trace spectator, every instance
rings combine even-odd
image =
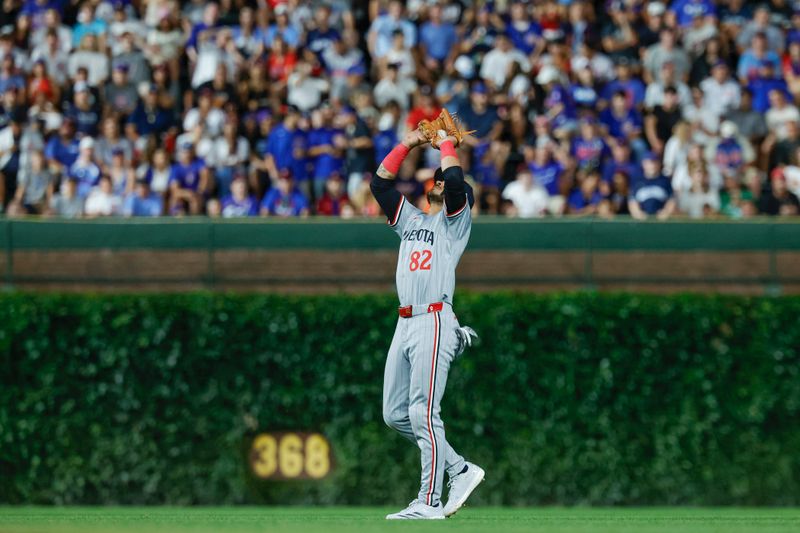
[[[223,111],[216,106],[213,97],[213,91],[210,87],[206,87],[199,91],[197,106],[189,110],[186,114],[183,123],[183,130],[188,132],[194,130],[198,126],[212,138],[219,136],[222,132],[222,128],[225,118]]]
[[[656,105],[646,117],[644,122],[646,137],[650,146],[656,153],[661,154],[664,152],[666,142],[669,140],[677,123],[681,121],[682,113],[679,107],[679,98],[677,90],[674,87],[670,86],[665,89],[662,104]]]
[[[711,187],[706,166],[702,163],[692,166],[689,173],[691,180],[689,188],[683,192],[677,194],[677,205],[679,210],[694,219],[712,216],[718,212],[720,208],[720,202],[718,190]]]
[[[403,17],[404,13],[403,3],[399,0],[390,0],[388,8],[388,12],[377,17],[372,24],[368,33],[368,40],[369,50],[372,56],[379,59],[386,55],[391,47],[393,36],[395,30],[403,31],[405,48],[409,49],[416,45],[416,38],[417,34],[415,26],[409,21]]]
[[[133,139],[146,138],[152,135],[159,135],[169,131],[173,124],[173,116],[171,112],[161,106],[158,100],[158,90],[156,86],[151,84],[148,87],[143,97],[140,101],[137,107],[128,119],[126,130],[129,139]]]
[[[628,202],[631,215],[636,219],[643,220],[652,215],[661,220],[669,218],[674,212],[676,205],[670,181],[661,174],[660,164],[657,155],[648,152],[643,159],[643,178],[633,185]]]
[[[82,138],[79,145],[79,152],[77,158],[68,169],[67,174],[69,178],[74,179],[77,183],[77,193],[81,198],[85,198],[93,187],[97,185],[101,176],[101,171],[98,165],[94,161],[94,147],[95,143],[93,138],[88,136]]]
[[[409,79],[399,77],[399,65],[394,63],[387,66],[382,77],[375,86],[373,93],[375,102],[380,108],[385,106],[390,102],[394,102],[398,104],[403,111],[408,110],[410,106],[410,97],[416,88],[416,83]]]
[[[288,78],[287,86],[288,90],[287,102],[291,105],[295,106],[302,112],[308,112],[320,106],[323,100],[323,96],[329,89],[329,84],[327,80],[313,75],[312,70],[312,66],[304,61],[299,61],[294,71]]]
[[[704,101],[715,114],[720,117],[738,108],[740,104],[740,100],[741,96],[740,87],[729,75],[729,69],[727,63],[720,59],[713,66],[711,73],[711,77],[707,78],[700,83],[700,87],[704,95]]]
[[[126,30],[121,36],[119,44],[119,49],[114,56],[112,63],[113,69],[123,65],[127,68],[128,80],[134,84],[139,84],[150,80],[151,69],[146,56],[138,46],[137,46],[134,35],[130,30]],[[162,60],[172,59],[165,56]]]
[[[340,216],[344,218],[348,218],[352,217],[354,213],[347,194],[345,190],[344,182],[338,174],[334,174],[325,182],[325,190],[322,196],[317,202],[316,211],[318,215],[329,216]]]
[[[769,50],[765,33],[758,32],[752,38],[750,48],[744,51],[740,56],[737,69],[737,75],[742,85],[746,85],[753,79],[759,76],[759,69],[763,68],[768,64],[772,65],[773,69],[779,68],[780,62],[778,55],[773,51]]]
[[[773,169],[777,166],[788,165],[792,160],[792,158],[800,144],[800,123],[794,121],[790,121],[785,124],[786,128],[786,137],[781,140],[771,144],[769,138],[765,140],[762,146],[762,153],[769,156],[768,168]]]
[[[370,130],[365,121],[357,115],[354,110],[348,108],[343,110],[341,118],[344,136],[345,154],[345,167],[347,174],[347,186],[348,190],[369,177],[373,171],[375,163],[374,145]]]
[[[688,75],[691,65],[688,53],[683,49],[677,46],[677,39],[674,31],[670,28],[665,28],[660,32],[659,43],[648,48],[645,56],[644,65],[645,80],[659,80],[662,70],[663,64],[669,62],[673,64],[675,71],[675,77],[679,80],[684,80]]]
[[[82,81],[75,83],[73,100],[70,104],[66,105],[64,115],[69,118],[73,119],[76,125],[76,133],[82,136],[97,136],[99,129],[99,125],[101,114],[101,109],[91,92],[88,85]]]
[[[765,115],[765,120],[770,136],[774,136],[776,141],[785,140],[788,136],[788,131],[787,124],[791,122],[800,122],[800,114],[796,106],[790,104],[785,93],[778,89],[774,89],[768,94],[769,102],[769,107]]]
[[[719,139],[714,141],[707,146],[707,159],[713,160],[716,168],[721,174],[723,178],[733,178],[741,182],[746,176],[746,168],[754,159],[754,152],[748,141],[740,136],[734,123],[726,121],[721,124]],[[714,186],[720,186],[716,182]]]
[[[344,149],[347,144],[342,130],[334,126],[331,108],[325,108],[313,112],[311,117],[312,127],[308,136],[308,156],[314,169],[312,176],[313,182],[312,195],[315,200],[321,198],[327,178],[333,174],[342,172],[344,163]]]
[[[504,35],[498,35],[493,49],[485,55],[481,63],[480,76],[489,86],[495,89],[503,87],[505,83],[512,64],[517,62],[522,72],[528,72],[530,69],[530,64],[527,57],[523,53],[518,50],[514,49],[509,38]]]
[[[783,76],[787,83],[788,88],[795,102],[800,96],[800,31],[794,31],[790,36],[788,51],[783,58],[782,71]],[[800,11],[797,15],[800,16]]]
[[[609,181],[602,180],[600,183],[600,191],[605,190],[603,201],[598,206],[598,214],[605,218],[610,218],[616,215],[629,215],[628,203],[629,189],[629,180],[627,174],[623,171],[615,171]]]
[[[14,195],[21,163],[20,145],[22,140],[24,125],[27,117],[25,111],[20,108],[16,108],[11,112],[10,123],[4,129],[0,130],[0,212]]]
[[[133,159],[133,147],[129,140],[121,136],[120,134],[118,121],[113,118],[108,118],[103,121],[102,134],[96,141],[95,146],[95,156],[96,160],[101,167],[107,167],[111,165],[114,151],[118,151],[122,154],[125,164],[130,164]]]
[[[603,165],[602,180],[608,183],[612,182],[614,175],[618,173],[623,173],[631,186],[641,178],[641,167],[632,160],[630,149],[625,139],[616,138],[612,140],[609,144],[611,148],[611,158]]]
[[[631,62],[627,57],[622,57],[617,59],[615,64],[616,70],[616,79],[606,84],[602,92],[602,99],[601,110],[612,99],[614,94],[622,91],[625,95],[627,108],[640,108],[644,101],[646,93],[646,87],[640,79],[633,77],[633,72]]]
[[[625,1],[616,0],[609,3],[609,20],[602,30],[602,44],[603,48],[615,62],[624,61],[630,62],[638,57],[639,36],[626,11]]]
[[[728,112],[724,117],[736,124],[738,131],[752,142],[757,143],[766,136],[768,131],[763,113],[759,113],[752,108],[752,94],[748,89],[744,88],[741,92],[740,104],[738,108]]]
[[[419,44],[423,54],[425,67],[434,71],[438,71],[445,65],[448,60],[452,61],[452,57],[457,39],[457,33],[454,25],[442,20],[442,7],[438,4],[433,4],[428,10],[428,20],[421,25],[419,35]]]
[[[157,148],[152,155],[152,162],[144,167],[141,173],[142,177],[137,179],[137,181],[142,180],[148,184],[148,194],[153,193],[163,196],[166,194],[174,171],[174,167],[171,163],[168,155],[165,149],[161,148]]]
[[[544,107],[546,116],[552,125],[554,130],[565,130],[568,132],[574,131],[575,127],[576,112],[575,105],[568,90],[561,83],[560,76],[557,69],[553,66],[547,65],[541,69],[536,78],[537,84],[541,85],[545,94]]]
[[[546,139],[540,139],[537,143],[536,147],[533,151],[533,155],[528,163],[528,167],[538,184],[542,186],[546,191],[549,198],[548,203],[548,211],[553,214],[562,214],[564,209],[564,194],[569,184],[562,180],[564,172],[564,169],[561,164],[553,159],[550,141]]]
[[[101,176],[98,183],[89,193],[86,199],[84,210],[84,214],[89,217],[98,216],[110,216],[119,214],[121,210],[122,199],[113,190],[111,179],[107,176]]]
[[[146,179],[137,179],[135,185],[134,193],[129,193],[125,198],[123,206],[123,214],[128,217],[151,217],[160,216],[163,211],[163,202],[161,196],[151,191],[149,183]]]
[[[344,100],[350,89],[351,85],[358,82],[365,72],[363,53],[356,47],[351,45],[337,33],[332,43],[321,51],[321,56],[330,80],[330,96],[335,99]],[[348,34],[348,39],[352,39],[352,35]]]
[[[260,212],[262,216],[294,217],[307,216],[309,212],[309,206],[308,201],[304,195],[293,186],[291,175],[289,172],[284,171],[278,179],[276,187],[272,188],[264,197],[261,203]]]
[[[111,181],[112,187],[112,191],[117,195],[122,197],[131,190],[132,191],[135,178],[135,173],[129,162],[125,161],[125,153],[123,149],[119,147],[114,147],[111,152],[111,162],[106,168],[107,175]]]
[[[18,182],[13,202],[16,212],[20,214],[43,214],[46,210],[53,192],[52,188],[55,182],[53,174],[48,170],[43,152],[35,149],[30,155],[30,167],[20,169],[17,178]],[[15,210],[10,206],[9,213]]]
[[[230,185],[230,194],[222,197],[221,204],[221,216],[225,218],[256,216],[258,213],[258,203],[255,197],[248,194],[246,181],[243,174],[236,174]]]
[[[295,27],[289,23],[288,12],[288,8],[286,4],[279,4],[274,8],[275,22],[266,30],[265,41],[268,47],[276,38],[280,38],[284,42],[292,49],[296,49],[300,43],[300,36]]]
[[[466,144],[473,149],[479,145],[491,143],[497,139],[502,127],[496,106],[490,104],[487,87],[481,82],[476,82],[472,87],[468,102],[458,109],[459,117],[474,130],[474,134],[467,138]]]
[[[668,88],[673,88],[677,94],[678,98],[678,105],[681,107],[691,102],[691,92],[687,84],[676,78],[674,64],[668,61],[662,64],[660,77],[648,85],[645,94],[644,107],[651,110],[657,106],[662,106],[664,101],[665,93]]]
[[[766,112],[770,104],[770,94],[774,91],[782,92],[788,96],[788,89],[784,80],[774,76],[774,65],[768,61],[761,61],[759,65],[757,73],[750,81],[748,87],[753,95],[753,108],[758,112],[762,113]]]
[[[596,120],[589,117],[580,120],[579,133],[572,142],[571,151],[571,155],[575,160],[578,168],[585,169],[600,169],[611,152],[606,143],[598,133]]]
[[[710,0],[675,0],[670,7],[670,13],[674,18],[677,24],[683,29],[691,25],[695,18],[700,17],[704,18],[709,22],[713,22],[717,14],[715,4]]]
[[[688,123],[684,121],[680,121],[674,125],[671,136],[666,142],[663,154],[663,172],[665,176],[672,177],[676,172],[680,173],[682,167],[686,167],[689,147],[690,145],[690,128]],[[673,189],[677,188],[673,180]]]
[[[46,35],[45,40],[33,50],[32,57],[34,61],[41,61],[45,64],[47,73],[51,75],[56,83],[60,86],[64,84],[68,78],[68,65],[69,59],[68,52],[62,49],[60,46],[58,34],[56,30],[49,30]]]
[[[77,51],[71,54],[68,61],[67,68],[70,78],[74,78],[77,74],[80,67],[86,68],[88,73],[88,78],[87,83],[93,87],[97,87],[103,84],[107,80],[109,73],[109,61],[107,56],[99,50],[98,46],[97,37],[93,34],[86,34],[82,39],[79,47]]]
[[[506,210],[506,214],[523,218],[543,217],[548,211],[549,200],[547,191],[533,178],[533,174],[528,170],[523,168],[518,172],[516,180],[508,184],[503,191],[503,199],[511,202],[511,204]]]
[[[223,125],[222,134],[214,143],[210,157],[210,163],[214,168],[218,196],[222,198],[227,195],[234,177],[239,174],[250,158],[250,152],[249,145],[246,139],[238,134],[238,128],[236,122],[228,121]],[[224,205],[223,206],[223,216],[225,216]]]
[[[63,180],[61,185],[60,192],[52,198],[49,212],[59,217],[66,218],[77,218],[83,215],[83,198],[78,193],[78,179],[70,176]]]
[[[579,111],[584,111],[593,112],[598,106],[599,96],[598,85],[595,81],[594,74],[588,61],[579,64],[576,70],[576,64],[573,60],[573,68],[575,72],[576,81],[570,85],[570,95],[572,100],[575,104]]]
[[[49,168],[56,175],[60,175],[68,169],[77,158],[79,150],[79,140],[75,135],[75,121],[69,117],[65,117],[59,129],[58,135],[53,135],[46,145],[45,154]]]
[[[105,90],[105,103],[109,110],[113,110],[126,117],[134,111],[138,103],[138,93],[133,83],[128,80],[128,65],[123,63],[118,63],[114,67],[110,84],[106,85]]]
[[[187,206],[190,214],[199,214],[204,203],[203,198],[212,188],[211,177],[205,161],[195,156],[193,144],[185,142],[179,146],[178,157],[171,174],[169,183],[171,210],[180,210]]]
[[[596,169],[584,174],[578,181],[578,186],[570,195],[567,201],[567,212],[571,214],[584,215],[595,214],[598,210],[599,206],[603,200],[603,196],[600,191],[600,175]]]
[[[800,202],[794,194],[788,190],[785,177],[780,173],[774,173],[771,180],[771,185],[768,191],[764,193],[761,199],[760,210],[767,215],[776,216],[795,216],[799,214],[800,210]]]
[[[332,10],[330,6],[326,4],[321,4],[315,11],[313,16],[314,26],[308,33],[306,43],[310,50],[315,53],[318,57],[324,57],[327,50],[333,48],[337,42],[342,42],[340,33],[334,28],[330,26]]]
[[[769,50],[778,53],[783,53],[785,41],[784,34],[777,27],[773,26],[770,22],[771,13],[770,8],[767,4],[763,3],[758,5],[755,9],[752,20],[745,24],[743,28],[736,38],[736,44],[740,49],[744,49],[752,42],[753,38],[756,34],[764,34]]]
[[[636,154],[642,154],[646,149],[646,145],[641,136],[643,122],[640,113],[635,109],[627,107],[626,96],[623,91],[618,91],[612,98],[610,107],[602,112],[600,116],[601,123],[605,126],[607,134],[610,138],[625,139]]]

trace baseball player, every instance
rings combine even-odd
[[[387,217],[390,226],[401,238],[396,274],[396,281],[400,304],[398,321],[386,362],[383,397],[383,415],[385,423],[421,448],[421,486],[417,497],[403,511],[388,515],[386,519],[443,519],[457,512],[485,476],[484,469],[464,460],[447,442],[439,408],[451,363],[472,340],[476,333],[467,327],[461,328],[452,309],[456,267],[469,239],[471,224],[470,208],[474,202],[471,186],[466,183],[455,151],[456,137],[445,136],[436,143],[441,152],[441,167],[434,173],[434,186],[427,194],[431,209],[427,215],[411,204],[396,190],[393,181],[409,151],[430,141],[418,128],[411,132],[384,159],[371,183],[371,190]],[[440,501],[445,469],[449,477],[448,503],[444,507]]]

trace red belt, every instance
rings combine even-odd
[[[410,305],[398,308],[398,312],[400,317],[405,318],[410,318],[416,315],[427,313],[438,312],[443,309],[443,302],[437,302],[424,306],[416,306]],[[417,311],[415,314],[415,306]]]

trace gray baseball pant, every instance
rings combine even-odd
[[[428,505],[437,505],[441,498],[445,468],[451,478],[461,472],[465,465],[463,457],[456,453],[446,440],[444,426],[440,414],[440,403],[443,396],[450,366],[455,356],[459,343],[457,333],[458,323],[450,305],[445,305],[441,312],[426,313],[409,318],[399,318],[386,361],[383,396],[383,416],[386,424],[417,445],[421,451],[421,486],[418,499]]]

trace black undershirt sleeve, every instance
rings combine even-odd
[[[444,197],[448,215],[456,212],[463,208],[467,201],[471,209],[474,204],[474,196],[472,188],[464,179],[463,169],[457,166],[455,167],[450,167],[442,172],[442,176],[444,180]]]
[[[370,188],[372,193],[388,219],[391,221],[395,215],[402,196],[400,192],[395,187],[394,180],[388,180],[380,177],[375,173],[370,184]]]

